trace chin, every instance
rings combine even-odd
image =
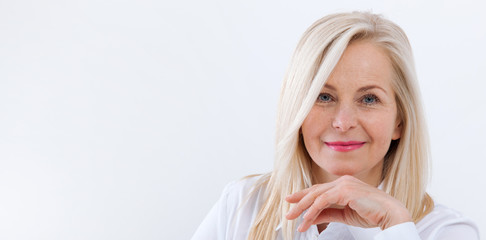
[[[330,166],[322,168],[324,171],[331,175],[338,177],[346,175],[355,176],[359,171],[356,167],[355,165],[354,167],[348,166],[344,166],[340,164],[336,165],[338,166]]]
[[[345,169],[345,168],[343,169],[334,169],[330,171],[327,171],[331,174],[335,176],[340,176],[338,177],[342,176],[347,175],[354,176],[357,172],[355,170],[349,169]]]

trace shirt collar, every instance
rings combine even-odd
[[[339,236],[339,239],[360,240],[373,240],[375,235],[381,232],[381,229],[377,227],[375,228],[365,228],[357,227],[335,222],[330,222],[326,230],[320,233],[330,237],[333,236]],[[313,226],[307,230],[304,234],[309,235],[313,235],[318,236],[320,235],[318,231],[316,226]],[[281,224],[279,224],[276,229],[277,232],[281,230]]]

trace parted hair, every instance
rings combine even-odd
[[[263,204],[250,228],[248,239],[272,240],[277,238],[277,226],[281,225],[283,238],[292,240],[295,229],[295,221],[286,219],[285,216],[291,205],[284,200],[287,195],[308,188],[314,184],[311,169],[311,161],[299,132],[304,120],[310,111],[322,88],[348,45],[354,41],[366,40],[371,42],[385,51],[393,67],[394,73],[392,84],[395,95],[399,117],[402,125],[401,139],[393,140],[385,157],[382,175],[383,190],[403,203],[412,215],[413,220],[417,222],[433,209],[434,203],[425,190],[428,179],[429,151],[428,139],[411,46],[405,33],[399,26],[381,16],[367,12],[348,12],[328,15],[318,20],[305,31],[295,50],[284,78],[281,90],[277,115],[275,160],[273,171],[260,178],[254,189],[264,188],[265,192]]]

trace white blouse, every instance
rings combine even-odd
[[[464,217],[459,213],[451,209],[441,205],[436,205],[433,211],[416,224],[409,222],[396,225],[382,231],[380,228],[363,228],[351,226],[340,223],[330,223],[325,230],[319,233],[316,225],[311,226],[307,231],[302,233],[295,230],[294,239],[297,240],[310,239],[329,240],[333,239],[346,240],[433,240],[479,240],[479,232],[475,224],[470,220]],[[221,197],[208,214],[194,234],[191,240],[246,240],[252,223],[258,212],[263,202],[263,190],[261,189],[253,194],[251,198],[247,199],[248,195],[251,191],[254,184],[260,177],[252,177],[241,180],[232,182],[226,186]],[[280,226],[275,229],[279,240],[283,239]],[[302,216],[299,217],[297,221],[302,221]]]

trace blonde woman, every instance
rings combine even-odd
[[[276,157],[273,171],[267,175],[249,177],[227,185],[221,197],[193,236],[193,240],[206,239],[373,239],[480,239],[475,224],[453,210],[435,203],[425,191],[428,160],[428,142],[410,44],[402,29],[388,20],[370,13],[353,12],[326,16],[313,24],[304,34],[295,51],[283,83],[278,112],[276,139]]]

